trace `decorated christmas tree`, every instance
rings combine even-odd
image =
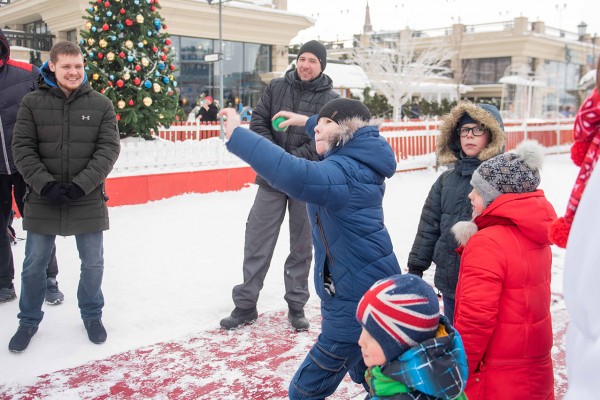
[[[93,0],[87,10],[85,29],[81,34],[80,46],[86,57],[86,72],[92,87],[112,100],[117,114],[121,136],[138,136],[150,139],[152,129],[156,132],[159,125],[168,126],[174,121],[180,119],[182,112],[178,105],[178,96],[175,90],[177,83],[173,78],[174,64],[170,46],[171,42],[161,17],[158,12],[160,8],[158,0]]]

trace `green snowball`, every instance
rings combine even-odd
[[[279,132],[285,131],[287,128],[288,127],[281,128],[280,125],[283,122],[287,120],[287,118],[280,116],[282,117],[279,117],[274,120],[273,119],[272,125],[275,130]]]

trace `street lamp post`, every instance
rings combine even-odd
[[[223,63],[223,54],[222,31],[222,3],[225,1],[231,1],[229,0],[218,0],[219,10],[219,17],[218,22],[219,28],[218,53],[219,77],[219,97],[220,107],[223,108],[224,106],[224,102]],[[224,134],[223,117],[219,112],[220,130],[220,138],[224,139]],[[207,0],[208,4],[211,5],[214,0]]]

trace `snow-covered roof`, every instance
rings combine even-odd
[[[332,78],[334,88],[358,89],[362,90],[371,85],[369,80],[362,68],[357,65],[328,62],[325,71],[328,76]]]

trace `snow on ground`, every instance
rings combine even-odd
[[[164,341],[181,340],[217,328],[220,320],[232,311],[231,288],[242,280],[242,264],[245,222],[256,191],[255,184],[236,192],[201,194],[188,194],[143,205],[110,208],[111,229],[105,233],[105,274],[103,288],[106,303],[103,320],[108,331],[108,341],[100,346],[89,342],[79,316],[76,299],[79,264],[74,238],[57,238],[57,249],[60,272],[58,277],[60,288],[65,294],[65,302],[58,306],[44,305],[45,315],[39,330],[24,354],[8,353],[7,346],[17,327],[18,301],[0,305],[0,369],[0,385],[32,385],[38,376]],[[430,169],[398,174],[388,181],[384,204],[387,226],[391,234],[400,264],[405,266],[425,197],[439,172]],[[564,212],[577,171],[567,154],[547,156],[540,186],[561,216]],[[289,239],[287,221],[284,221],[270,272],[267,276],[258,305],[259,313],[285,311],[282,265],[286,257]],[[557,293],[556,308],[564,308],[561,298],[564,250],[553,247],[554,261],[553,292]],[[19,276],[24,255],[24,241],[20,241],[14,248],[17,293],[20,289]],[[311,275],[311,308],[318,308],[318,299],[314,293]],[[18,237],[25,237],[18,220],[15,224]],[[433,272],[431,268],[424,277],[431,282]],[[557,375],[564,376],[564,366],[560,366]]]

